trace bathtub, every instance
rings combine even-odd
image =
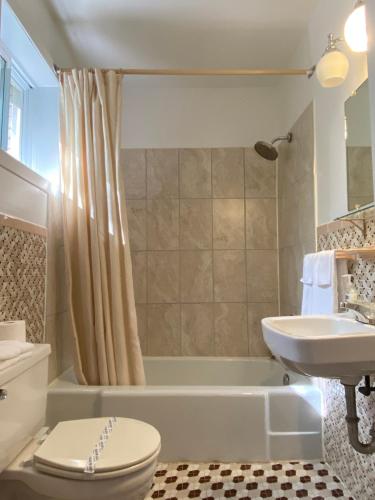
[[[160,431],[162,438],[161,460],[170,462],[183,460],[190,461],[223,461],[228,462],[320,459],[322,455],[322,404],[320,391],[309,379],[286,371],[277,361],[266,358],[163,357],[162,357],[144,357],[147,385],[134,387],[80,386],[75,381],[73,371],[69,370],[51,384],[48,392],[47,425],[54,426],[58,421],[96,416],[121,416],[140,419],[153,425]],[[288,379],[290,385],[283,385]]]

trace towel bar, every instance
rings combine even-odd
[[[341,260],[355,260],[359,257],[366,259],[371,259],[375,258],[375,246],[369,247],[355,248],[345,249],[341,249],[336,251],[336,259]]]

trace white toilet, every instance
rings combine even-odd
[[[60,422],[51,432],[44,426],[47,390],[47,371],[50,349],[48,345],[35,345],[32,356],[9,368],[0,372],[0,388],[7,397],[0,400],[0,500],[35,500],[40,499],[77,500],[94,499],[117,500],[142,500],[151,488],[160,449],[160,436],[157,430],[149,424],[132,419],[109,417],[93,418]]]

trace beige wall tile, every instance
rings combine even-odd
[[[48,381],[50,382],[54,379],[61,373],[59,367],[59,354],[57,351],[57,338],[59,334],[58,320],[59,316],[58,314],[54,314],[46,317],[45,328],[45,342],[51,345],[51,354],[48,359]]]
[[[146,200],[133,200],[129,199],[126,204],[127,206],[127,211],[128,225],[130,245],[132,251],[141,250],[146,250],[147,246],[146,235]]]
[[[158,356],[177,356],[181,354],[180,316],[180,304],[149,304],[147,310],[147,325],[148,351],[149,355]]]
[[[180,249],[208,249],[212,248],[212,200],[206,199],[180,199]]]
[[[214,318],[215,340],[215,353],[219,356],[244,356],[248,355],[247,320],[246,304],[234,303],[221,303],[219,304],[214,304]]]
[[[129,157],[130,173],[133,177],[130,196],[127,201],[130,240],[132,251],[134,281],[140,339],[143,352],[152,355],[247,355],[249,347],[247,302],[257,303],[252,310],[270,307],[278,300],[277,285],[276,224],[275,164],[259,159],[251,148],[220,148],[222,149],[131,150]],[[291,174],[283,180],[287,194],[293,191]],[[263,353],[259,339],[254,338],[256,355]],[[155,318],[156,328],[151,333],[151,325]],[[302,184],[305,178],[301,177],[296,181]],[[305,211],[296,217],[305,218]]]
[[[122,166],[123,180],[125,184],[126,199],[142,199],[146,197],[146,153],[144,149],[121,149],[120,162]]]
[[[178,249],[179,245],[179,201],[174,199],[161,199],[157,200],[148,200],[147,205],[147,246],[148,250],[171,250]]]
[[[47,316],[65,311],[67,307],[66,294],[66,284],[65,259],[63,235],[62,224],[62,209],[60,196],[48,195],[48,221],[47,244],[47,278],[46,301],[46,314]]]
[[[245,228],[244,205],[244,199],[215,199],[213,202],[213,245],[215,249],[241,249],[245,248]]]
[[[171,303],[175,303],[179,301],[179,253],[171,251],[162,251],[158,252],[148,252],[148,303],[160,303],[164,302]]]
[[[261,324],[261,319],[268,317],[278,316],[278,308],[277,303],[252,303],[248,305],[248,327],[249,349],[249,356],[269,356],[270,352],[263,339]]]
[[[148,354],[147,330],[147,304],[137,304],[136,309],[138,329],[138,334],[142,352],[143,357]]]
[[[268,161],[260,157],[253,148],[245,148],[245,194],[246,198],[269,198],[276,197],[276,166],[275,162]]]
[[[138,303],[147,303],[147,252],[132,252],[132,265],[133,277],[134,289],[135,301]]]
[[[213,304],[181,304],[181,333],[182,355],[191,356],[203,356],[214,355],[214,342],[213,319]]]
[[[211,197],[211,149],[181,149],[179,152],[180,189],[180,194],[181,198],[207,198]]]
[[[278,285],[277,262],[277,251],[267,250],[249,250],[247,253],[247,274],[248,302],[277,302],[278,298]]]
[[[211,302],[213,298],[212,260],[212,251],[180,251],[181,267],[181,302],[188,302],[197,303],[202,302]]]
[[[279,275],[280,281],[280,291],[282,299],[282,302],[287,304],[295,310],[301,311],[302,287],[300,280],[302,275],[304,250],[298,245],[295,245],[290,247],[279,249],[279,255],[280,271]]]
[[[46,314],[47,316],[65,311],[67,307],[67,295],[65,267],[65,254],[63,245],[57,245],[53,238],[48,235],[47,250],[47,273]]]
[[[298,241],[298,220],[299,216],[298,211],[298,201],[296,193],[290,193],[292,194],[280,196],[278,200],[278,213],[279,217],[278,220],[279,228],[278,226],[279,236],[279,247],[284,248],[288,246],[295,245]]]
[[[178,198],[179,194],[178,183],[178,150],[174,149],[150,149],[146,151],[147,167],[147,194],[148,198]]]
[[[219,250],[214,252],[214,298],[215,302],[239,302],[246,301],[246,275],[245,252],[240,250]]]
[[[277,234],[276,211],[276,200],[272,199],[246,199],[246,244],[248,249],[273,249],[277,248]]]
[[[48,377],[49,383],[72,365],[72,354],[71,337],[68,328],[68,317],[66,312],[60,312],[46,317],[45,330],[45,342],[51,345],[51,355],[49,358]]]
[[[304,112],[292,128],[293,140],[290,144],[284,143],[280,145],[278,165],[278,194],[279,238],[280,298],[282,314],[292,314],[296,312],[300,313],[302,289],[300,281],[304,254],[315,251],[316,247],[314,196],[314,138],[313,107],[311,104]],[[341,228],[341,221],[337,227]]]
[[[221,148],[212,150],[212,175],[213,197],[216,198],[240,198],[244,197],[244,152],[243,148]]]

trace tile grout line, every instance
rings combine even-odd
[[[244,184],[244,193],[243,191],[244,197],[243,201],[244,213],[244,241],[245,275],[245,284],[246,288],[245,292],[246,298],[246,322],[247,344],[247,351],[249,356],[251,355],[250,342],[250,338],[251,334],[249,326],[249,308],[248,303],[249,305],[248,282],[248,273],[247,250],[247,224],[246,191],[246,150],[247,149],[243,148],[243,162]]]
[[[148,215],[149,211],[148,188],[148,160],[147,149],[144,149],[145,175],[145,204],[146,202],[145,216],[146,220],[145,221],[146,245],[146,278],[146,305],[145,309],[146,333],[146,346],[147,354],[148,356],[150,351],[149,318],[149,256],[149,224]]]
[[[212,271],[211,277],[212,283],[212,318],[213,346],[212,350],[215,356],[217,356],[216,333],[216,320],[215,322],[216,314],[215,287],[215,263],[214,240],[214,208],[213,185],[213,148],[210,148],[209,153],[210,151],[210,175],[211,197],[211,249]]]
[[[182,303],[181,305],[182,297],[182,277],[181,252],[181,189],[180,166],[180,147],[177,151],[177,166],[178,200],[178,271],[179,275],[178,278],[179,288],[178,292],[179,316],[179,349],[180,355],[183,355],[182,334]]]

